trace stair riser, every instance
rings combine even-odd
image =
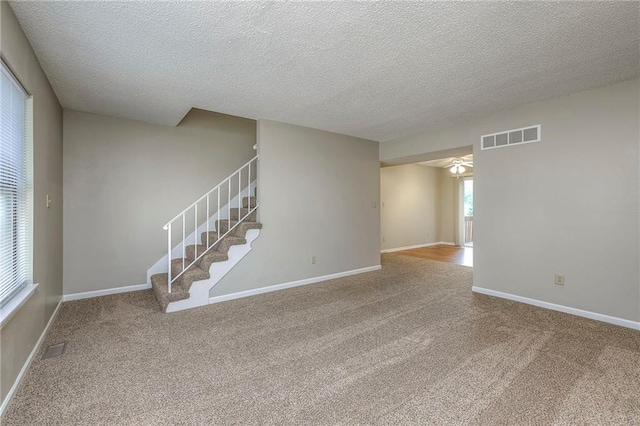
[[[213,256],[206,255],[201,258],[199,267],[204,270],[208,271],[212,264],[215,263],[228,260],[228,256],[226,254],[223,256],[219,255]]]
[[[211,264],[215,262],[223,261],[227,260],[227,256],[222,253],[220,253],[213,248],[213,245],[205,254],[205,245],[199,245],[196,252],[196,247],[192,245],[186,247],[186,251],[188,262],[191,263],[196,258],[196,254],[200,257],[196,263],[203,270],[207,271]],[[210,243],[211,243],[216,240],[211,240]],[[205,238],[206,241],[206,235]]]
[[[189,269],[172,283],[172,287],[175,286],[182,288],[184,291],[188,291],[192,283],[196,280],[208,278],[208,272],[201,270],[198,268],[194,270]],[[172,263],[172,273],[171,277],[176,277],[182,270],[182,266],[181,262],[177,263]],[[185,259],[185,267],[192,263]]]
[[[218,233],[214,231],[210,231],[209,234],[209,246],[212,246],[215,241],[216,241],[218,237]],[[201,234],[201,242],[203,246],[206,246],[207,242],[207,233],[205,232]]]
[[[232,237],[233,238],[223,238],[220,242],[220,243],[215,246],[215,250],[221,253],[227,254],[231,246],[240,244],[244,244],[245,242],[236,240]]]
[[[251,208],[253,208],[257,205],[257,201],[256,197],[244,197],[242,201],[243,205],[244,208],[248,208],[250,204]]]
[[[216,228],[219,234],[222,235],[226,233],[229,229],[229,227],[233,227],[236,223],[237,222],[233,220],[232,219],[230,225],[228,220],[218,220],[216,224]]]
[[[192,245],[186,247],[185,251],[186,253],[186,257],[190,263],[195,259],[197,255],[201,255],[206,249],[204,245],[201,245],[197,246],[197,250],[196,251],[196,246]]]
[[[256,210],[249,214],[250,209],[246,208],[244,208],[240,210],[240,219],[244,218],[244,217],[248,214],[247,218],[243,219],[244,220],[251,222],[255,222],[257,219],[257,210]],[[231,220],[239,220],[238,215],[238,210],[237,208],[230,210],[230,216]]]
[[[172,285],[172,293],[168,293],[167,276],[166,272],[161,274],[152,275],[151,280],[152,288],[162,310],[165,312],[170,303],[186,299],[189,297],[188,293],[182,292],[181,288]]]
[[[238,237],[241,238],[245,238],[247,231],[251,229],[261,229],[262,225],[258,223],[252,222],[243,222],[234,229],[233,234],[233,235]]]

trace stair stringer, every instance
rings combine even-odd
[[[252,229],[247,230],[245,238],[247,242],[241,245],[235,245],[230,247],[228,253],[228,260],[220,262],[216,262],[212,263],[209,270],[210,278],[205,280],[194,281],[191,286],[189,292],[190,298],[169,303],[166,310],[167,313],[189,309],[209,304],[209,294],[211,289],[252,250],[252,244],[258,237],[260,233],[260,229]]]

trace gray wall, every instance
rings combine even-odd
[[[35,293],[2,329],[0,333],[0,350],[1,366],[0,393],[3,401],[54,311],[62,296],[62,195],[63,191],[62,166],[62,109],[41,68],[8,3],[3,1],[0,5],[0,49],[4,59],[28,92],[33,95],[34,131],[34,225],[33,234],[33,280],[40,284]],[[52,198],[52,206],[47,210],[45,202],[47,193]]]
[[[640,320],[640,168],[640,106],[640,84],[638,79],[512,109],[441,131],[415,136],[410,143],[406,141],[384,143],[380,150],[381,159],[418,154],[448,147],[474,145],[474,285],[526,297],[636,321]],[[484,151],[479,147],[481,135],[536,124],[542,125],[542,142]],[[555,273],[565,274],[565,286],[556,286],[553,282]]]
[[[447,168],[443,168],[440,172],[440,201],[439,241],[450,243],[454,243],[456,239],[455,237],[456,231],[456,218],[458,207],[457,197],[459,180],[453,177]]]
[[[86,113],[64,110],[64,227],[64,294],[70,294],[146,283],[146,271],[166,253],[166,235],[161,226],[255,155],[253,146],[256,142],[256,121],[193,109],[177,127],[171,127]]]
[[[381,239],[381,250],[440,242],[455,243],[458,188],[459,180],[454,178],[446,168],[437,168],[416,164],[399,165],[381,168]]]
[[[380,171],[378,156],[378,143],[313,129],[265,120],[258,120],[258,141],[260,157],[258,191],[260,204],[259,215],[264,227],[259,237],[253,244],[253,250],[212,290],[211,295],[215,296],[362,268],[380,264],[380,218],[379,211]],[[311,258],[317,255],[317,264],[311,264]]]
[[[440,169],[423,165],[413,164],[381,168],[381,250],[432,243],[440,241],[441,205],[440,195],[441,176]]]

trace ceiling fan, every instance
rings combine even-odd
[[[464,166],[470,167],[473,167],[473,162],[468,161],[464,161],[464,159],[462,158],[455,158],[454,160],[453,158],[451,165],[447,166],[445,166],[445,168],[449,168],[449,170],[453,175],[454,173],[458,179],[460,177],[458,176],[466,171],[466,169]]]

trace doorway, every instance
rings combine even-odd
[[[464,224],[463,229],[464,237],[463,239],[465,247],[473,247],[473,177],[464,178],[463,185],[463,216]]]

